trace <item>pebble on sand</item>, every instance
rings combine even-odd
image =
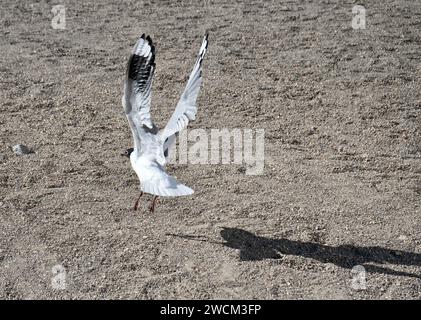
[[[32,153],[32,152],[27,146],[20,144],[18,144],[14,146],[13,145],[12,149],[15,154],[19,156]]]

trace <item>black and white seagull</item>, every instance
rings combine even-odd
[[[134,147],[126,150],[123,155],[129,157],[131,164],[139,179],[141,192],[134,206],[134,210],[137,210],[140,198],[144,192],[155,195],[149,210],[153,213],[158,196],[184,196],[194,194],[192,189],[180,183],[173,177],[166,173],[165,167],[169,149],[176,139],[176,134],[188,126],[189,121],[195,120],[197,110],[196,103],[202,79],[201,72],[201,65],[207,50],[208,42],[208,34],[205,35],[195,64],[189,78],[185,89],[177,105],[173,114],[163,130],[159,130],[151,119],[150,111],[152,82],[155,69],[155,48],[151,38],[143,34],[137,42],[128,62],[123,94],[122,103],[131,128],[134,142]]]

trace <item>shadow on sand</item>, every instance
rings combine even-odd
[[[209,240],[202,236],[166,234],[191,240],[208,242],[234,248],[240,250],[240,260],[245,261],[251,261],[269,259],[279,259],[284,255],[294,255],[317,260],[323,263],[331,263],[341,267],[351,269],[357,265],[362,265],[368,273],[369,272],[411,277],[421,279],[421,275],[407,272],[398,271],[384,267],[375,266],[367,263],[385,264],[385,263],[403,266],[421,266],[421,254],[378,247],[361,247],[350,245],[330,246],[309,242],[303,242],[285,239],[274,239],[257,236],[250,232],[241,229],[233,228],[223,228],[220,233],[225,242],[217,242]]]

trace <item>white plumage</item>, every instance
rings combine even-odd
[[[150,115],[151,91],[153,76],[155,69],[155,49],[150,37],[143,34],[136,43],[128,63],[122,103],[131,128],[134,142],[134,149],[130,156],[131,164],[139,178],[141,191],[158,196],[182,196],[194,193],[192,189],[180,183],[173,177],[165,172],[166,159],[165,155],[175,140],[175,135],[187,126],[189,122],[195,120],[197,109],[196,104],[201,82],[201,65],[207,50],[208,36],[204,37],[196,62],[191,73],[185,89],[172,116],[163,130],[159,131],[153,122]]]

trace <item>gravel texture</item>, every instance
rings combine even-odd
[[[421,299],[421,99],[420,95],[421,1],[230,1],[226,0],[176,1],[62,1],[66,9],[66,30],[52,29],[53,1],[34,2],[3,0],[0,13],[0,299],[110,299],[207,298],[250,299]],[[265,166],[263,175],[247,175],[242,164],[172,164],[167,170],[196,191],[194,196],[162,199],[153,215],[146,210],[152,197],[144,195],[139,212],[131,210],[138,193],[138,180],[128,161],[119,154],[132,145],[131,134],[120,102],[126,62],[132,47],[142,33],[150,34],[157,48],[152,110],[153,118],[161,129],[174,110],[206,30],[209,34],[209,51],[203,66],[203,83],[198,102],[198,118],[189,128],[265,129]],[[361,3],[366,9],[366,30],[352,29],[352,7]],[[21,142],[35,152],[18,158],[10,148]],[[362,265],[367,274],[358,273]]]

